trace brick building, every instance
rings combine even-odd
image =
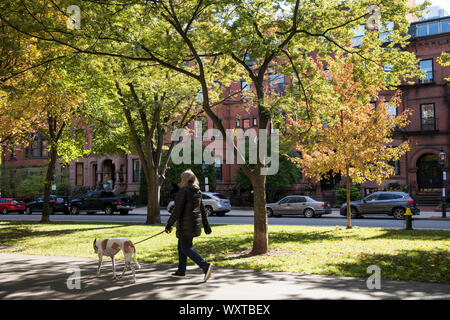
[[[442,172],[438,162],[438,155],[441,149],[450,155],[450,88],[449,83],[446,79],[450,78],[450,68],[441,66],[437,61],[442,52],[450,52],[450,16],[412,23],[410,30],[412,40],[408,48],[409,51],[414,52],[420,61],[420,68],[426,72],[426,78],[418,79],[415,84],[402,86],[402,108],[408,108],[413,111],[409,125],[400,135],[411,140],[411,150],[401,159],[398,171],[398,175],[389,180],[400,182],[409,186],[411,193],[415,194],[419,203],[436,205],[439,201],[440,188],[442,188]],[[449,161],[445,170],[449,172]]]

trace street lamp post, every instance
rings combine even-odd
[[[439,163],[441,167],[442,173],[442,179],[443,177],[442,186],[442,218],[446,218],[446,173],[445,169],[446,161],[446,154],[443,149],[442,147],[441,150],[439,154]]]

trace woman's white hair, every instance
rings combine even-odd
[[[181,174],[181,182],[179,183],[179,187],[182,188],[188,185],[189,182],[191,182],[198,185],[199,183],[199,182],[196,176],[192,171],[193,170],[188,169]]]

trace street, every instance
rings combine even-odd
[[[145,208],[137,208],[127,215],[106,215],[102,212],[88,215],[82,212],[80,215],[65,215],[58,213],[51,216],[51,221],[91,222],[111,223],[144,223],[146,219],[146,213]],[[269,225],[295,225],[318,226],[346,226],[346,218],[334,211],[331,215],[322,216],[321,218],[313,218],[309,219],[302,216],[292,216],[272,217],[268,218]],[[352,219],[352,226],[375,228],[390,228],[401,229],[405,227],[405,221],[392,218],[385,215],[374,215],[369,217],[365,217],[361,219]],[[450,220],[435,220],[430,217],[439,217],[441,213],[435,212],[423,212],[421,215],[413,217],[413,228],[418,229],[441,230],[450,230]],[[249,210],[233,210],[222,217],[214,216],[210,216],[209,220],[211,224],[253,224],[253,211]],[[0,215],[0,221],[39,221],[41,216],[40,212],[29,215],[11,213],[7,215]],[[161,210],[161,222],[165,224],[169,216],[167,210]]]

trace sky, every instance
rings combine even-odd
[[[436,5],[440,7],[446,11],[447,11],[448,14],[450,14],[450,1],[448,0],[429,0],[429,2],[431,2],[433,6]],[[423,2],[423,0],[418,0],[417,2],[418,4]]]

